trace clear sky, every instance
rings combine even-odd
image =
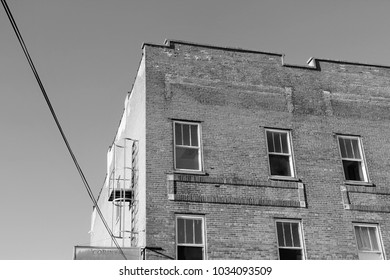
[[[131,88],[141,56],[142,42],[163,43],[164,38],[263,51],[285,53],[287,63],[304,64],[310,57],[327,58],[386,65],[390,65],[390,16],[390,1],[383,0],[209,0],[7,0],[64,130],[96,197],[104,181],[106,169],[106,154],[118,127],[126,94]],[[0,170],[1,174],[0,213],[0,259],[72,259],[73,245],[88,245],[92,204],[57,129],[1,5],[0,10]]]

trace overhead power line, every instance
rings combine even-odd
[[[122,255],[126,261],[127,259],[122,249],[119,245],[107,223],[99,207],[90,187],[78,162],[72,150],[64,132],[55,113],[53,106],[52,106],[48,96],[41,80],[36,69],[20,32],[18,28],[11,12],[6,1],[7,0],[1,0],[3,6],[17,37],[29,64],[47,104],[53,117],[59,131],[67,148],[70,155],[77,169],[85,187],[89,196],[91,199],[103,223],[115,245]]]

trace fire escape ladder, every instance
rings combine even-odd
[[[118,143],[119,141],[113,143],[113,158],[112,169],[109,178],[109,188],[108,201],[112,202],[112,229],[117,239],[122,239],[122,247],[133,246],[137,233],[135,229],[136,218],[137,200],[134,193],[137,191],[138,171],[136,167],[138,151],[138,141],[127,138],[125,138]],[[127,216],[130,211],[130,217],[125,217]],[[125,238],[130,241],[125,242]]]
[[[138,211],[138,204],[135,202],[138,201],[138,141],[133,141],[132,143],[131,150],[132,160],[131,164],[132,168],[131,185],[131,189],[133,194],[133,198],[134,198],[130,206],[131,207],[130,211],[131,219],[130,217],[131,231],[130,236],[131,244],[132,246],[136,246],[137,241],[137,237],[136,232],[137,234],[137,223],[136,219]]]

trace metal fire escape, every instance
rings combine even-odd
[[[129,247],[136,246],[137,242],[137,219],[136,221],[138,210],[138,141],[129,138],[125,138],[115,142],[112,147],[113,151],[113,161],[111,165],[110,176],[109,174],[108,200],[112,202],[112,229],[116,238],[121,239],[123,247]]]

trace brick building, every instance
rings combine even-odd
[[[164,45],[144,44],[142,57],[132,91],[126,98],[124,111],[117,134],[108,153],[108,166],[106,180],[99,197],[99,205],[121,246],[140,248],[143,259],[386,259],[390,257],[390,143],[387,139],[390,135],[390,67],[325,59],[310,59],[307,66],[287,65],[280,54],[204,45],[179,41],[166,41]],[[91,245],[112,247],[112,243],[99,218],[92,218]]]

